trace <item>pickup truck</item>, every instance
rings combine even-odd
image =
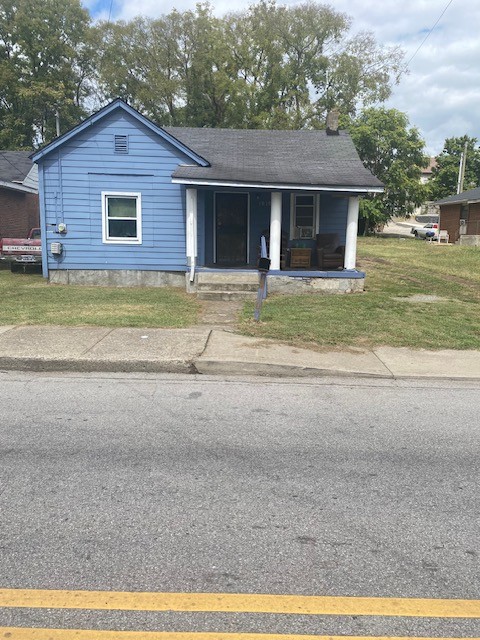
[[[10,262],[10,267],[12,272],[16,271],[24,265],[40,264],[42,259],[41,250],[40,228],[32,228],[29,233],[27,238],[6,238],[0,239],[0,259],[6,261]]]

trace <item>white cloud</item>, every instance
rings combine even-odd
[[[395,87],[388,105],[406,112],[411,124],[419,128],[427,143],[427,152],[436,153],[441,151],[445,138],[467,134],[480,139],[480,41],[473,26],[480,24],[480,3],[473,3],[468,0],[453,0],[429,37],[422,42],[439,17],[446,5],[448,0],[404,0],[400,2],[396,0],[325,0],[336,10],[348,14],[353,20],[352,28],[354,32],[365,30],[372,31],[378,42],[387,45],[400,45],[406,53],[406,62],[414,55],[409,65],[410,73],[402,78],[399,86]],[[112,19],[130,19],[137,15],[155,17],[170,12],[174,7],[180,11],[194,8],[197,0],[181,0],[173,4],[156,0],[113,0]],[[212,0],[215,12],[220,15],[232,10],[246,8],[252,0]],[[287,0],[286,4],[299,4],[305,0]],[[93,7],[95,0],[84,0],[85,5],[89,4]],[[106,0],[95,1],[105,9]]]

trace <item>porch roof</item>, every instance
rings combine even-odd
[[[348,133],[340,130],[339,135],[328,135],[324,130],[244,130],[208,128],[184,128],[168,127],[165,131],[208,160],[209,166],[180,165],[173,174],[174,181],[190,184],[220,184],[272,188],[309,189],[336,191],[383,192],[383,185],[362,163]]]

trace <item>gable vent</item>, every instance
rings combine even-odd
[[[115,153],[123,154],[127,154],[128,152],[128,136],[126,135],[115,135],[114,138],[114,147]]]

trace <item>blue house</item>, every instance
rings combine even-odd
[[[363,289],[364,274],[356,269],[356,247],[359,196],[383,191],[382,183],[363,166],[347,133],[339,130],[334,120],[325,130],[282,131],[172,128],[160,128],[121,100],[115,101],[31,156],[38,165],[41,222],[43,242],[43,275],[52,282],[121,285],[185,286],[194,293],[204,280],[221,273],[224,282],[237,276],[255,278],[262,236],[266,239],[271,265],[268,285],[271,291],[309,290],[354,291]]]

